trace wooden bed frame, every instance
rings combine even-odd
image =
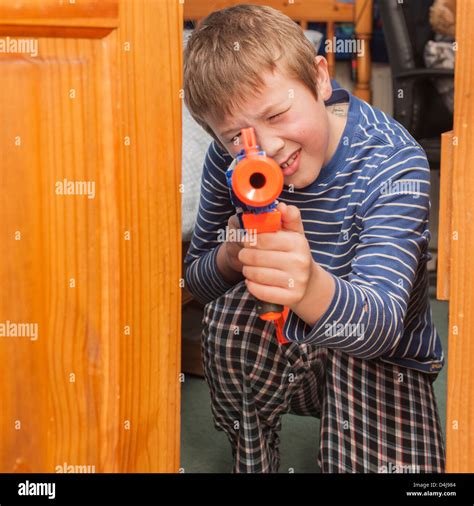
[[[373,0],[354,0],[354,4],[331,0],[249,0],[249,3],[267,5],[278,9],[300,24],[306,30],[309,22],[327,22],[327,40],[333,40],[335,23],[341,22],[348,23],[354,23],[356,39],[363,41],[364,47],[364,53],[357,56],[357,75],[354,95],[368,102],[372,99],[370,86],[371,70],[370,41],[372,33],[372,10]],[[215,9],[216,10],[245,2],[239,0],[184,0],[184,20],[197,23]],[[328,52],[326,56],[331,77],[334,77],[335,63],[335,52]]]

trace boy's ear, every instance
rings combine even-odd
[[[322,56],[318,54],[315,58],[314,63],[316,74],[316,79],[318,90],[318,97],[320,96],[323,101],[327,100],[331,97],[332,93],[332,89],[331,82],[328,70],[327,60]]]

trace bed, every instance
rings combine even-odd
[[[281,10],[301,26],[317,50],[321,41],[321,34],[308,29],[308,22],[323,22],[327,24],[327,40],[334,41],[335,23],[353,23],[357,40],[364,41],[364,51],[357,55],[357,74],[354,93],[358,97],[370,102],[370,80],[371,70],[369,45],[372,28],[372,0],[357,0],[351,1],[329,0],[249,0],[249,3],[267,5]],[[193,120],[188,110],[183,105],[183,123],[182,182],[184,186],[182,197],[182,229],[183,253],[185,253],[192,234],[198,209],[200,182],[204,157],[212,138]],[[244,2],[236,0],[184,0],[184,20],[193,22],[193,26],[198,26],[200,20],[212,11]],[[327,52],[327,58],[330,75],[334,78],[335,62],[335,52]],[[191,31],[191,30],[183,30],[183,46]]]

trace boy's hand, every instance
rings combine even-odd
[[[317,271],[308,242],[304,234],[304,230],[299,209],[295,206],[279,203],[277,208],[282,214],[282,229],[277,232],[257,234],[256,244],[244,239],[244,247],[238,254],[238,259],[243,265],[242,273],[246,278],[247,287],[250,293],[258,299],[262,301],[281,304],[290,308],[296,307],[305,295],[312,276],[316,276]]]
[[[242,262],[239,260],[238,256],[243,247],[243,241],[226,241],[222,247],[224,251],[225,259],[228,267],[237,272],[242,272],[243,266]],[[229,233],[233,230],[240,230],[240,223],[238,218],[236,214],[229,218],[227,226]],[[239,237],[239,234],[235,234],[235,237]]]

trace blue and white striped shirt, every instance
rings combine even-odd
[[[328,309],[314,326],[309,326],[291,310],[284,328],[287,340],[338,349],[348,354],[366,359],[378,357],[384,361],[431,373],[438,373],[445,361],[439,336],[433,324],[428,292],[427,261],[431,258],[429,252],[430,170],[424,151],[402,126],[383,112],[339,88],[334,90],[326,105],[341,102],[349,102],[347,122],[339,144],[332,158],[323,168],[315,181],[301,189],[284,188],[279,200],[300,209],[306,236],[314,259],[335,278],[335,293]],[[225,229],[229,217],[236,212],[230,200],[225,173],[233,158],[213,141],[206,155],[202,177],[200,205],[192,241],[185,259],[185,279],[190,292],[201,302],[206,303],[222,295],[233,286],[224,279],[217,268],[218,231]]]

